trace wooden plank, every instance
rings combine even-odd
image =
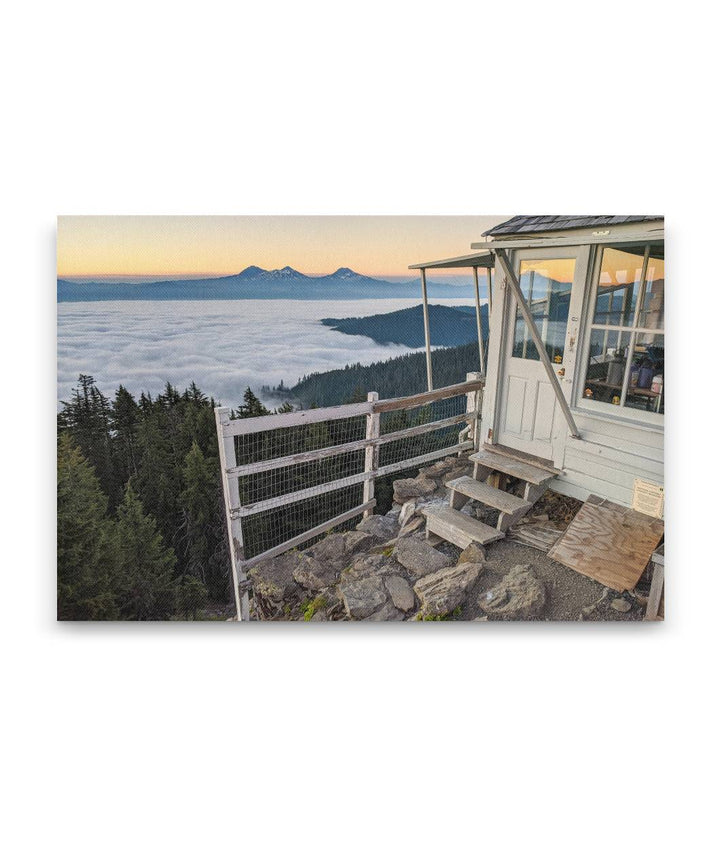
[[[588,235],[566,236],[551,238],[503,239],[490,241],[474,242],[470,245],[471,249],[490,251],[501,249],[533,249],[601,244],[636,244],[657,243],[664,240],[664,229],[659,229],[644,233],[624,234],[612,231],[618,225],[606,227],[611,231],[603,235]]]
[[[552,476],[546,471],[539,468],[512,458],[494,453],[482,448],[480,451],[470,456],[470,460],[497,471],[536,485],[540,485],[548,481]]]
[[[228,477],[227,472],[235,463],[235,448],[233,438],[226,435],[225,430],[230,420],[229,408],[216,407],[215,413],[225,510],[226,514],[226,524],[229,546],[234,599],[236,608],[237,621],[249,620],[249,600],[246,592],[240,595],[239,583],[246,579],[241,563],[243,555],[243,538],[241,521],[233,519],[229,509],[240,504],[239,488],[237,480]]]
[[[491,507],[510,514],[528,510],[532,507],[532,503],[526,502],[521,498],[495,488],[485,483],[477,481],[469,476],[464,476],[447,482],[447,487]]]
[[[337,406],[296,411],[289,413],[230,420],[224,427],[225,436],[237,436],[310,424],[320,422],[352,418],[365,415],[370,412],[371,405],[367,402],[362,402]]]
[[[550,462],[532,455],[516,450],[500,444],[488,444],[486,443],[482,445],[484,449],[493,453],[506,456],[546,471],[550,474],[557,475],[562,475],[563,471],[554,467]]]
[[[433,391],[433,385],[431,347],[429,325],[429,315],[426,276],[424,267],[421,271],[422,302],[423,308],[424,332],[425,343],[426,361],[427,387],[428,391]]]
[[[378,413],[396,410],[405,410],[423,406],[429,403],[466,394],[484,387],[484,381],[466,381],[461,383],[426,392],[400,398],[380,400],[373,407],[373,411]]]
[[[565,532],[548,554],[550,558],[617,591],[630,590],[634,588],[664,533],[664,522],[606,500],[600,505],[586,502],[570,524]]]
[[[462,512],[449,508],[428,508],[423,510],[426,520],[426,526],[427,530],[464,549],[472,543],[488,544],[505,537],[503,533]]]
[[[644,618],[646,620],[657,620],[661,601],[664,590],[664,557],[662,562],[657,562],[653,561],[653,568],[650,592]]]
[[[294,537],[283,543],[267,550],[250,559],[243,562],[243,569],[247,570],[267,559],[273,558],[329,530],[354,517],[362,515],[367,511],[375,507],[377,501],[373,499],[368,502],[358,506],[314,527],[306,532]]]
[[[374,477],[374,473],[362,472],[319,485],[303,489],[287,494],[280,495],[266,500],[262,500],[246,506],[232,508],[230,514],[235,519],[247,516],[297,502],[367,481]]]

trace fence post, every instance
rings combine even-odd
[[[474,444],[474,450],[478,452],[479,446],[479,438],[478,423],[480,415],[482,400],[482,389],[466,393],[466,412],[473,414],[473,420],[467,424],[470,429],[469,434]],[[483,379],[483,374],[479,372],[471,372],[466,374],[466,382],[477,381]]]
[[[224,428],[230,421],[230,409],[217,407],[215,411],[223,491],[225,501],[226,521],[229,543],[234,597],[238,622],[249,620],[249,597],[247,591],[240,592],[240,583],[246,581],[246,575],[242,564],[244,556],[242,525],[240,518],[232,518],[230,508],[240,508],[239,480],[236,476],[228,476],[228,469],[237,466],[234,437],[225,435]]]
[[[366,439],[370,440],[379,438],[380,434],[380,414],[375,412],[371,409],[366,418]],[[379,454],[379,446],[367,446],[365,452],[365,473],[373,472],[378,468]],[[363,497],[363,503],[367,503],[374,498],[375,487],[374,477],[364,482]],[[367,396],[368,402],[372,403],[378,401],[380,395],[376,392],[369,392]],[[373,514],[373,509],[368,509],[363,513],[363,517],[366,518]]]

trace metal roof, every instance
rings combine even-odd
[[[484,232],[482,236],[508,235],[543,232],[558,231],[577,228],[610,226],[628,223],[663,220],[663,215],[627,215],[623,216],[611,215],[596,216],[552,215],[525,216],[520,215],[503,222]]]
[[[409,269],[439,269],[456,268],[477,267],[490,268],[494,267],[494,259],[492,255],[486,252],[486,253],[468,255],[408,265]]]

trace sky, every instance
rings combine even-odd
[[[344,266],[370,276],[405,276],[410,264],[471,253],[470,242],[480,240],[484,231],[509,216],[201,216],[62,216],[58,218],[57,259],[59,277],[167,277],[233,274],[252,264],[270,270],[288,265],[306,274],[328,274]]]

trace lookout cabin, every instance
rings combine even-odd
[[[426,289],[426,271],[472,268],[475,284],[480,368],[485,380],[477,445],[545,465],[554,475],[550,488],[583,501],[594,495],[628,507],[633,506],[639,488],[663,494],[664,373],[664,222],[662,216],[631,216],[517,216],[488,230],[465,256],[413,264],[409,268],[420,271],[423,292],[428,390],[432,390],[432,359]],[[478,269],[487,273],[489,332],[482,329]]]

